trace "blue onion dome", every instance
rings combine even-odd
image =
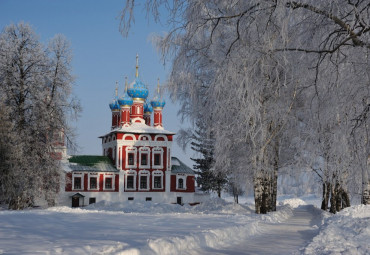
[[[120,110],[120,106],[118,102],[118,82],[116,82],[115,96],[115,100],[114,98],[113,100],[109,105],[110,109],[113,111],[115,111]]]
[[[130,85],[130,87],[127,91],[128,95],[133,98],[140,99],[142,99],[144,102],[148,95],[149,92],[145,85],[139,78],[139,71],[138,73],[139,68],[138,59],[138,55],[136,55],[136,69],[135,78],[134,82]]]
[[[153,100],[151,102],[151,106],[154,108],[163,108],[165,105],[165,101],[162,99],[161,98],[157,99],[153,98]]]
[[[152,113],[153,111],[153,109],[151,105],[147,103],[145,103],[144,106],[144,113]]]
[[[114,99],[109,105],[109,106],[112,111],[115,111],[120,110],[120,106],[117,99]]]
[[[133,103],[133,99],[129,96],[127,92],[128,90],[127,82],[127,78],[126,76],[125,87],[125,91],[123,95],[123,96],[118,99],[118,102],[120,106],[131,106]]]
[[[162,98],[160,85],[159,82],[159,78],[158,81],[156,92],[155,95],[151,101],[151,106],[154,108],[163,108],[165,105],[165,100]]]
[[[118,102],[120,106],[131,106],[133,103],[133,99],[129,96],[128,95],[126,92],[123,96],[118,99]]]
[[[149,91],[148,90],[143,82],[141,82],[137,77],[133,83],[132,83],[130,87],[127,91],[128,95],[133,98],[139,98],[145,100],[148,96]]]

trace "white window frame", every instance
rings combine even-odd
[[[155,170],[157,171],[153,171],[152,174],[152,189],[155,190],[160,190],[164,189],[163,180],[164,180],[163,175],[164,177],[163,172],[164,171]],[[161,177],[161,188],[158,188],[154,186],[154,177]]]
[[[187,176],[182,174],[177,174],[176,177],[176,189],[181,190],[186,190],[187,188],[186,182]],[[179,179],[182,179],[183,181],[183,188],[179,188]]]
[[[148,191],[150,188],[150,181],[149,183],[150,177],[149,179],[150,175],[150,172],[147,170],[143,170],[139,171],[139,180],[138,182],[139,188],[138,186],[139,190],[143,190]],[[142,188],[140,187],[141,185],[141,178],[144,177],[145,177],[147,181],[147,188]]]
[[[171,170],[171,161],[170,148],[167,148],[168,155],[167,156],[167,161],[168,163],[167,170]]]
[[[163,169],[164,159],[163,154],[164,156],[164,152],[163,148],[158,147],[154,147],[152,150],[152,168],[155,169]],[[155,165],[154,162],[154,155],[156,154],[160,154],[161,156],[160,165]]]
[[[136,190],[136,182],[137,172],[133,170],[128,170],[130,171],[126,171],[125,176],[125,190],[131,191],[132,190]],[[133,184],[134,187],[132,188],[128,188],[127,185],[127,178],[128,176],[132,176],[134,177]]]
[[[141,147],[139,150],[139,168],[142,169],[146,168],[150,168],[150,148],[148,147]],[[147,156],[147,163],[148,164],[144,165],[141,164],[142,154],[146,154]]]
[[[136,168],[137,164],[136,165],[137,161],[137,148],[133,147],[126,147],[125,152],[126,155],[125,160],[126,158],[125,163],[125,168]],[[133,153],[134,155],[134,163],[133,165],[129,165],[128,162],[128,155],[129,153]]]
[[[122,139],[122,140],[131,141],[136,141],[136,139],[135,135],[131,134],[125,134]],[[131,137],[133,139],[130,140],[126,139],[127,137]]]
[[[165,140],[163,141],[159,141],[160,142],[168,142],[168,139],[166,135],[156,135],[154,140],[157,141],[158,141],[158,139],[158,138],[162,138]]]
[[[104,174],[104,178],[102,179],[104,179],[103,184],[103,190],[115,190],[115,175],[113,174]],[[112,187],[110,188],[106,188],[106,180],[107,178],[111,178],[112,180]]]
[[[92,190],[96,191],[94,190],[99,190],[99,177],[98,173],[89,173],[88,176],[88,190]],[[90,178],[93,177],[97,179],[97,188],[93,189],[90,188]]]
[[[152,141],[151,136],[149,135],[139,135],[138,140],[141,141]]]
[[[122,163],[122,157],[121,148],[123,147],[119,146],[118,149],[119,147],[118,158],[118,168],[121,169]]]
[[[72,190],[80,190],[78,191],[84,190],[84,174],[82,173],[73,173],[72,176]],[[80,178],[81,178],[81,188],[79,189],[75,189],[74,186],[74,181],[75,177]]]

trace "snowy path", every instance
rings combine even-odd
[[[307,245],[318,232],[318,226],[320,223],[321,219],[319,214],[313,210],[312,206],[302,206],[294,209],[292,217],[280,223],[260,223],[258,233],[248,238],[240,244],[230,246],[217,249],[206,248],[197,252],[204,255],[213,254],[229,254],[227,255],[252,254],[300,254],[299,249]]]

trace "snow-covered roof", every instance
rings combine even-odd
[[[67,167],[68,168],[72,171],[78,171],[99,172],[116,172],[120,171],[116,169],[113,164],[109,158],[105,156],[85,155],[79,155],[75,156],[72,156],[68,159],[69,163]]]
[[[176,157],[171,157],[171,172],[174,174],[180,173],[185,174],[194,174],[194,172],[191,168],[186,165]]]
[[[157,134],[162,134],[173,135],[176,133],[168,131],[161,128],[157,128],[155,127],[149,126],[143,123],[133,123],[128,127],[119,127],[114,129],[110,132],[107,134],[103,136],[98,137],[101,138],[111,133],[123,132],[124,133],[137,133],[142,134],[140,133]]]
[[[98,172],[118,172],[119,170],[112,166],[104,163],[102,163],[92,166],[86,166],[78,164],[70,164],[69,167],[70,167],[72,171],[79,171]]]

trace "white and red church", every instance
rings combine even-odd
[[[112,122],[111,129],[107,134],[100,136],[102,143],[103,156],[69,156],[64,162],[65,180],[60,203],[74,207],[78,207],[105,200],[115,202],[120,202],[128,200],[145,201],[150,201],[162,203],[197,203],[195,196],[195,179],[194,172],[177,158],[172,156],[171,147],[175,133],[165,130],[162,121],[162,111],[165,105],[159,84],[151,101],[147,100],[149,92],[144,83],[139,78],[137,57],[135,80],[128,86],[126,78],[124,94],[119,98],[116,86],[116,97],[109,105],[112,115]],[[153,115],[153,125],[151,124]]]

